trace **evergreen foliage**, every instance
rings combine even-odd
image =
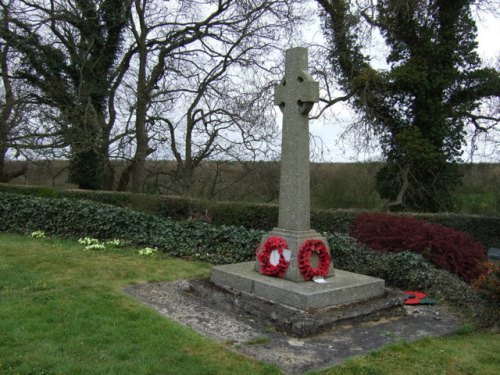
[[[116,207],[101,203],[63,198],[42,198],[16,194],[0,193],[0,231],[27,233],[40,230],[49,235],[71,238],[93,237],[100,240],[121,239],[132,245],[154,247],[170,255],[222,264],[252,260],[255,256],[255,251],[264,232],[262,231],[233,226],[215,226],[204,222],[190,221],[178,221]]]
[[[144,194],[135,194],[120,192],[77,190],[59,190],[48,187],[32,186],[19,186],[0,183],[0,192],[30,195],[49,198],[68,198],[103,203],[181,221],[186,220],[202,221],[217,225],[239,226],[269,231],[278,225],[278,206],[274,204],[262,204],[238,202],[223,202],[173,196]],[[444,213],[433,214],[425,213],[411,213],[412,217],[431,223],[439,224],[472,235],[474,239],[488,247],[495,246],[500,242],[500,217]],[[311,227],[320,232],[337,232],[348,233],[350,227],[356,217],[366,211],[360,210],[311,210]]]
[[[428,262],[422,255],[407,251],[389,254],[374,251],[361,244],[347,234],[334,233],[327,236],[331,251],[334,267],[340,269],[381,278],[385,280],[387,285],[405,290],[411,290],[422,291],[440,302],[445,302],[459,313],[485,326],[496,325],[498,312],[498,305],[497,298],[481,292],[477,293],[474,287],[468,284],[457,276]]]
[[[31,13],[15,12],[16,17],[7,21],[16,26],[12,29],[0,28],[0,36],[11,44],[21,57],[21,64],[16,75],[37,89],[36,100],[59,111],[57,118],[51,119],[59,124],[61,141],[71,148],[70,180],[82,188],[97,189],[103,188],[106,167],[108,158],[109,134],[110,130],[106,123],[107,110],[106,101],[112,90],[116,60],[121,47],[122,34],[127,23],[130,9],[130,2],[126,0],[110,0],[96,1],[83,0],[70,3],[55,4],[44,9],[45,4],[32,3],[32,9],[42,10],[47,17],[47,26],[40,26],[29,17]]]
[[[470,121],[477,125],[477,112],[482,98],[500,95],[500,74],[492,68],[482,68],[476,50],[476,27],[470,12],[474,0],[445,1],[423,0],[416,1],[380,0],[374,5],[361,9],[357,6],[358,2],[342,0],[318,0],[323,9],[324,30],[331,47],[330,60],[344,90],[353,94],[353,104],[380,139],[387,162],[377,176],[377,188],[382,198],[388,198],[392,207],[432,212],[447,210],[453,207],[452,193],[462,179],[456,165],[460,160],[461,148],[464,144],[465,124]],[[363,24],[379,30],[390,50],[387,59],[390,70],[376,70],[369,63],[370,57],[364,54],[363,48],[366,40]]]
[[[206,261],[216,264],[232,263],[255,260],[255,250],[265,232],[232,226],[216,226],[205,223],[189,221],[180,222],[115,207],[100,203],[67,199],[42,198],[14,194],[0,193],[0,231],[23,233],[42,231],[49,235],[71,238],[94,237],[102,240],[119,239],[135,245],[153,247],[173,256]],[[489,301],[460,279],[443,269],[439,269],[427,262],[421,255],[410,252],[403,252],[389,255],[373,251],[362,245],[346,234],[334,233],[326,235],[331,251],[333,264],[337,268],[384,278],[389,286],[413,290],[423,290],[433,297],[459,308],[461,312],[485,324],[493,323],[496,317],[493,300]]]

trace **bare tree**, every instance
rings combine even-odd
[[[272,82],[280,76],[276,64],[289,40],[292,27],[304,15],[294,10],[303,2],[288,0],[197,0],[168,2],[153,0],[0,0],[3,8],[9,10],[9,21],[13,28],[2,30],[0,37],[20,55],[20,64],[16,64],[15,76],[30,85],[30,98],[49,109],[37,117],[38,122],[50,130],[37,139],[30,138],[33,149],[25,154],[32,156],[35,148],[42,151],[54,144],[71,159],[70,176],[83,188],[112,188],[114,179],[109,157],[130,159],[118,183],[119,190],[130,184],[133,192],[142,192],[147,177],[146,158],[153,153],[156,158],[173,158],[177,165],[171,176],[177,183],[171,188],[180,194],[191,195],[195,170],[206,160],[218,160],[221,167],[228,160],[251,160],[271,152],[276,135],[272,105]],[[27,126],[33,130],[37,125],[28,122]],[[215,194],[217,188],[208,189]]]
[[[480,106],[473,112],[468,112],[464,113],[467,120],[467,125],[466,129],[468,138],[467,142],[469,146],[470,160],[472,162],[476,156],[498,162],[500,159],[500,95],[484,99]],[[491,64],[493,68],[500,72],[500,55],[495,64]]]
[[[271,140],[276,129],[269,111],[270,97],[270,79],[275,79],[270,62],[274,51],[285,44],[287,33],[298,18],[293,12],[293,5],[301,2],[285,0],[236,1],[232,0],[210,1],[180,1],[167,7],[155,1],[134,0],[130,23],[135,49],[126,86],[135,99],[130,105],[134,112],[135,128],[135,156],[126,172],[131,174],[131,191],[142,192],[146,175],[145,160],[153,152],[166,157],[173,157],[178,165],[173,177],[177,182],[177,192],[186,195],[192,194],[194,172],[204,160],[219,158],[237,158],[246,153],[247,157],[265,149],[266,144]],[[127,183],[125,174],[122,186]]]

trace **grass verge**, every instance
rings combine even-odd
[[[378,351],[373,352],[364,357],[354,358],[339,366],[319,372],[310,372],[309,375],[384,375],[388,374],[395,375],[433,375],[437,374],[450,375],[495,375],[499,373],[500,365],[500,335],[491,333],[469,333],[440,338],[427,338],[414,343],[402,342],[390,345]]]
[[[208,264],[171,259],[159,259],[140,257],[134,249],[83,251],[77,242],[55,239],[34,239],[16,235],[0,233],[0,374],[236,374],[268,374],[279,373],[278,369],[227,351],[224,347],[198,335],[187,328],[165,319],[159,319],[158,314],[125,296],[120,290],[125,285],[150,281],[162,281],[206,275],[209,269]]]
[[[0,233],[0,374],[256,374],[279,374],[278,369],[225,350],[224,346],[214,343],[175,323],[159,317],[157,313],[124,295],[121,290],[124,286],[136,283],[170,280],[208,275],[210,264],[158,257],[140,257],[135,249],[114,249],[95,251],[82,251],[83,247],[74,241],[54,239],[34,239],[12,234]],[[353,359],[340,366],[311,374],[331,375],[350,374],[370,375],[383,374],[436,374],[465,375],[473,374],[496,375],[500,368],[500,335],[463,330],[463,334],[445,338],[425,339],[415,343],[397,343],[363,357]],[[263,337],[250,344],[267,342]]]

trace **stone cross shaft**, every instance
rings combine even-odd
[[[279,86],[276,87],[274,103],[279,106],[283,114],[282,146],[280,188],[279,209],[279,228],[294,231],[308,231],[310,227],[310,201],[309,124],[308,115],[314,104],[319,101],[319,83],[313,80],[312,76],[308,73],[308,53],[306,48],[299,47],[286,50],[285,75]]]

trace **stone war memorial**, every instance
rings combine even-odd
[[[256,261],[214,267],[210,279],[210,287],[198,292],[211,301],[230,310],[250,314],[274,325],[277,329],[298,337],[304,337],[325,330],[339,320],[358,318],[368,319],[375,316],[401,313],[404,297],[401,292],[391,290],[385,287],[385,282],[381,279],[334,269],[335,260],[330,253],[326,239],[310,227],[310,209],[309,112],[319,100],[319,85],[308,72],[308,52],[306,48],[299,47],[286,50],[285,76],[275,90],[274,100],[283,114],[282,144],[278,226],[264,236],[256,252]]]

